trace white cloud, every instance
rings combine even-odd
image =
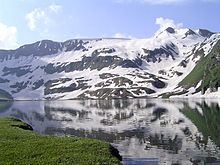
[[[155,24],[159,25],[160,26],[160,30],[163,30],[167,28],[168,27],[176,28],[180,28],[183,27],[183,23],[175,23],[174,20],[169,19],[161,17],[157,18],[156,19]]]
[[[53,4],[49,6],[49,10],[52,12],[57,13],[61,11],[62,10],[62,6],[60,5]]]
[[[26,15],[25,20],[26,18],[27,24],[28,26],[31,31],[35,31],[36,30],[38,25],[41,25],[48,26],[53,19],[51,18],[53,13],[57,14],[58,13],[62,10],[62,6],[54,4],[51,5],[44,9],[40,8],[37,8],[27,14]]]
[[[13,26],[8,26],[0,22],[0,48],[3,49],[10,49],[18,47],[17,40],[17,28]]]
[[[132,3],[130,2],[135,2],[146,3],[154,5],[161,5],[176,4],[181,3],[189,1],[190,0],[116,0],[116,2],[120,3],[127,2]]]
[[[37,23],[43,19],[45,19],[45,11],[39,8],[35,9],[26,15],[26,17],[25,17],[27,21],[28,26],[30,29],[30,30],[34,31],[36,29]]]
[[[126,35],[122,33],[116,33],[112,36],[115,38],[134,38],[130,35]]]

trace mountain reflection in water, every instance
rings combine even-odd
[[[156,159],[162,164],[179,164],[184,165],[192,164],[213,163],[218,164],[220,157],[220,102],[219,100],[197,100],[193,101],[183,100],[166,100],[154,99],[150,100],[144,99],[134,99],[132,100],[98,100],[76,101],[50,101],[45,102],[41,101],[23,101],[15,102],[10,106],[6,106],[4,102],[0,102],[0,110],[0,116],[12,116],[18,118],[31,125],[35,131],[41,134],[75,136],[94,138],[110,142],[117,147],[121,155],[125,158],[143,158]]]

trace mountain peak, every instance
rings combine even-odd
[[[186,37],[190,35],[196,35],[196,32],[192,31],[194,30],[189,29],[188,30],[185,34]]]
[[[176,32],[175,31],[174,28],[170,27],[166,28],[166,30],[167,32],[172,34]]]
[[[219,56],[217,53],[213,54],[214,51],[219,52],[220,38],[220,32],[209,38],[202,37],[202,35],[211,35],[212,33],[206,30],[193,31],[187,28],[169,27],[161,28],[152,38],[127,40],[121,39],[106,39],[101,38],[83,39],[75,39],[59,42],[44,40],[25,45],[15,50],[0,50],[0,89],[1,95],[8,99],[23,100],[55,100],[60,99],[64,100],[71,99],[117,99],[136,98],[175,97],[202,96],[205,91],[210,92],[209,96],[216,96],[220,97],[218,88],[220,84],[216,81],[215,85],[208,83],[214,80],[216,76],[210,78],[206,76],[210,71],[209,65],[218,69]],[[203,69],[199,74],[199,78],[194,81],[189,81],[198,71],[197,65]],[[210,84],[204,86],[204,82]],[[196,62],[203,59],[201,63]],[[197,83],[201,81],[200,87]],[[215,91],[219,93],[211,92],[211,90]],[[206,64],[204,67],[200,64]],[[210,58],[213,56],[217,58]]]
[[[205,29],[199,29],[198,32],[198,34],[204,37],[210,38],[208,37],[211,37],[214,33],[215,35],[215,33]]]

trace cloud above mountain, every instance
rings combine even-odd
[[[173,20],[168,18],[159,17],[155,19],[155,24],[158,25],[159,25],[159,29],[156,31],[154,35],[156,36],[163,31],[169,27],[171,27],[177,29],[183,28],[183,23],[177,23]]]
[[[38,26],[42,25],[47,27],[52,21],[53,23],[53,17],[52,19],[53,14],[57,14],[62,10],[62,6],[54,4],[52,4],[46,8],[42,9],[43,8],[36,8],[31,11],[32,12],[27,13],[25,18],[28,26],[31,31],[35,31],[38,27]]]
[[[134,38],[130,35],[127,35],[123,33],[116,33],[112,36],[115,38],[127,38],[131,39]]]
[[[159,18],[156,18],[155,23],[157,25],[159,25],[161,30],[163,30],[167,28],[168,27],[176,28],[180,28],[183,27],[183,23],[175,23],[175,21],[171,19],[161,17],[157,17]]]
[[[5,24],[0,22],[0,49],[9,49],[18,47],[17,38],[17,28],[14,26],[9,26]]]

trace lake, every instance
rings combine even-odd
[[[220,164],[220,100],[208,99],[210,100],[184,100],[180,99],[176,100],[148,99],[133,99],[129,100],[87,100],[59,101],[28,101],[0,102],[0,117],[13,116],[31,125],[35,131],[41,134],[63,136],[74,136],[94,138],[106,141],[112,143],[118,149],[124,160],[124,163],[133,161],[134,164],[138,162],[149,162],[145,164],[177,165],[204,164]]]

